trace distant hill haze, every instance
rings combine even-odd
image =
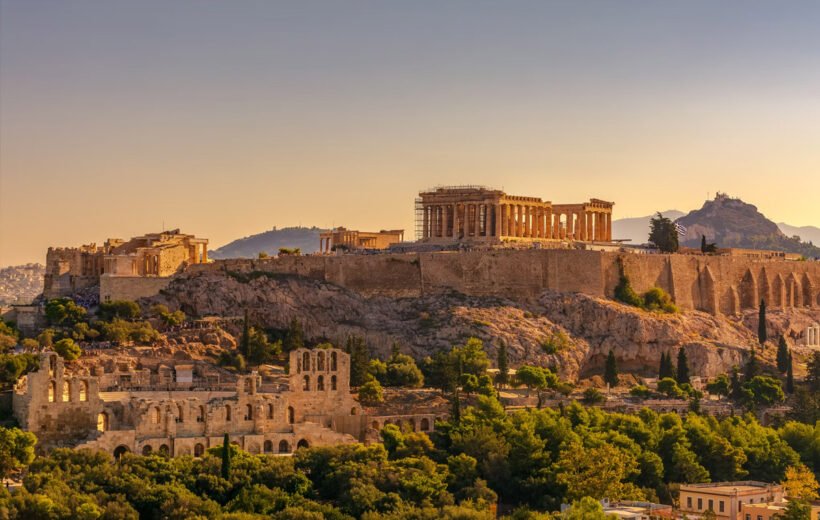
[[[279,229],[275,227],[268,231],[235,240],[219,248],[209,252],[209,256],[215,259],[236,258],[257,258],[260,252],[264,252],[270,255],[276,255],[280,248],[299,248],[303,254],[315,253],[319,248],[319,237],[321,233],[328,230],[315,227],[292,227]]]

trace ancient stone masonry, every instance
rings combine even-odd
[[[193,377],[190,364],[175,366],[176,384],[168,391],[171,372],[153,375],[134,373],[131,382],[139,384],[142,390],[124,390],[113,385],[121,379],[107,376],[70,375],[59,356],[54,353],[41,354],[39,370],[26,375],[17,382],[13,396],[14,414],[21,427],[36,434],[43,450],[62,445],[100,449],[118,455],[127,451],[141,453],[159,451],[174,455],[201,455],[206,448],[221,444],[225,433],[245,450],[254,453],[290,453],[299,446],[347,443],[363,438],[368,421],[349,389],[349,355],[338,349],[299,349],[290,353],[290,373],[286,387],[264,382],[258,375],[240,376],[235,383],[207,388]],[[155,387],[145,386],[158,380],[164,383]]]
[[[368,249],[377,250],[387,249],[391,244],[403,242],[404,238],[404,230],[382,230],[378,232],[370,232],[354,230],[350,230],[343,227],[337,227],[330,231],[324,232],[320,234],[320,242],[319,253],[329,253],[337,249],[350,250]]]
[[[820,263],[724,256],[636,254],[580,250],[530,249],[396,254],[291,257],[263,260],[227,260],[190,268],[193,277],[200,270],[224,270],[230,272],[266,272],[302,276],[335,284],[366,296],[409,297],[457,292],[471,296],[492,296],[518,301],[536,298],[545,291],[576,292],[598,297],[612,298],[619,279],[621,265],[636,291],[643,292],[657,286],[668,292],[681,309],[729,315],[757,307],[763,298],[770,308],[820,308]]]
[[[418,237],[423,242],[498,242],[511,239],[536,241],[547,240],[566,240],[588,242],[608,242],[612,240],[611,225],[613,203],[597,199],[577,204],[554,204],[536,197],[508,195],[502,191],[476,186],[446,187],[420,193],[417,202],[419,226]]]
[[[43,295],[47,299],[72,295],[83,289],[96,286],[100,287],[100,300],[134,299],[155,294],[168,283],[170,277],[188,265],[207,263],[207,239],[197,238],[192,235],[181,234],[178,230],[148,234],[125,241],[120,239],[108,239],[102,247],[95,244],[85,245],[78,248],[49,248],[47,253],[46,270]]]

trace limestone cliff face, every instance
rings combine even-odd
[[[395,340],[407,351],[420,358],[474,336],[483,339],[493,360],[496,348],[503,341],[507,346],[513,366],[527,362],[556,366],[565,377],[576,378],[600,373],[609,349],[615,352],[622,370],[646,376],[655,376],[662,352],[676,352],[680,346],[686,347],[693,374],[714,375],[742,362],[750,347],[756,343],[756,318],[751,315],[731,319],[694,311],[671,316],[649,313],[604,299],[578,294],[546,292],[534,301],[524,303],[489,297],[470,297],[455,293],[415,298],[366,297],[335,285],[298,276],[269,274],[246,278],[237,277],[223,272],[200,272],[178,277],[154,300],[180,309],[192,316],[241,316],[246,308],[254,324],[273,329],[285,329],[293,317],[301,321],[308,337],[340,343],[350,334],[363,336],[374,350],[385,356]],[[770,336],[774,336],[797,320],[801,323],[820,319],[820,308],[771,313],[776,319],[770,320]]]

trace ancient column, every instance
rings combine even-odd
[[[449,233],[449,228],[450,222],[449,224],[448,206],[441,206],[442,214],[442,237],[447,237]]]
[[[501,205],[497,203],[493,206],[494,226],[493,235],[497,238],[501,236],[501,231],[503,227],[501,220]]]
[[[597,237],[596,236],[597,240],[602,241],[605,239],[605,221],[603,213],[598,213],[597,217],[598,232],[596,233]]]
[[[534,210],[533,206],[529,205],[527,207],[527,220],[526,218],[527,226],[527,236],[531,238],[534,234]]]
[[[429,238],[428,227],[429,218],[428,216],[429,210],[429,206],[425,205],[423,208],[423,230],[422,237],[426,239],[427,238]]]
[[[567,229],[566,234],[568,239],[572,238],[574,239],[575,228],[575,224],[574,220],[575,216],[575,212],[568,212],[567,215]]]
[[[612,241],[612,214],[610,213],[606,213],[606,235],[605,240],[608,241]]]
[[[475,212],[474,233],[474,237],[479,237],[481,230],[481,210],[482,204],[475,204],[474,207],[475,207],[474,214]]]
[[[507,221],[508,227],[506,235],[511,237],[515,237],[515,205],[507,204]]]
[[[463,206],[464,213],[463,218],[463,237],[468,238],[470,234],[469,209],[470,205],[466,203]]]

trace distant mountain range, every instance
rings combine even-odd
[[[681,244],[692,247],[700,247],[701,235],[705,235],[710,243],[714,242],[720,247],[735,247],[779,250],[802,254],[810,258],[820,256],[820,249],[814,245],[820,243],[820,228],[813,226],[796,227],[783,223],[776,224],[760,213],[754,205],[720,194],[715,199],[706,201],[701,209],[691,211],[687,214],[678,210],[668,210],[661,213],[687,228],[687,235],[681,240]],[[641,217],[613,220],[613,237],[617,239],[629,239],[631,244],[644,244],[648,239],[650,221],[654,214]]]

